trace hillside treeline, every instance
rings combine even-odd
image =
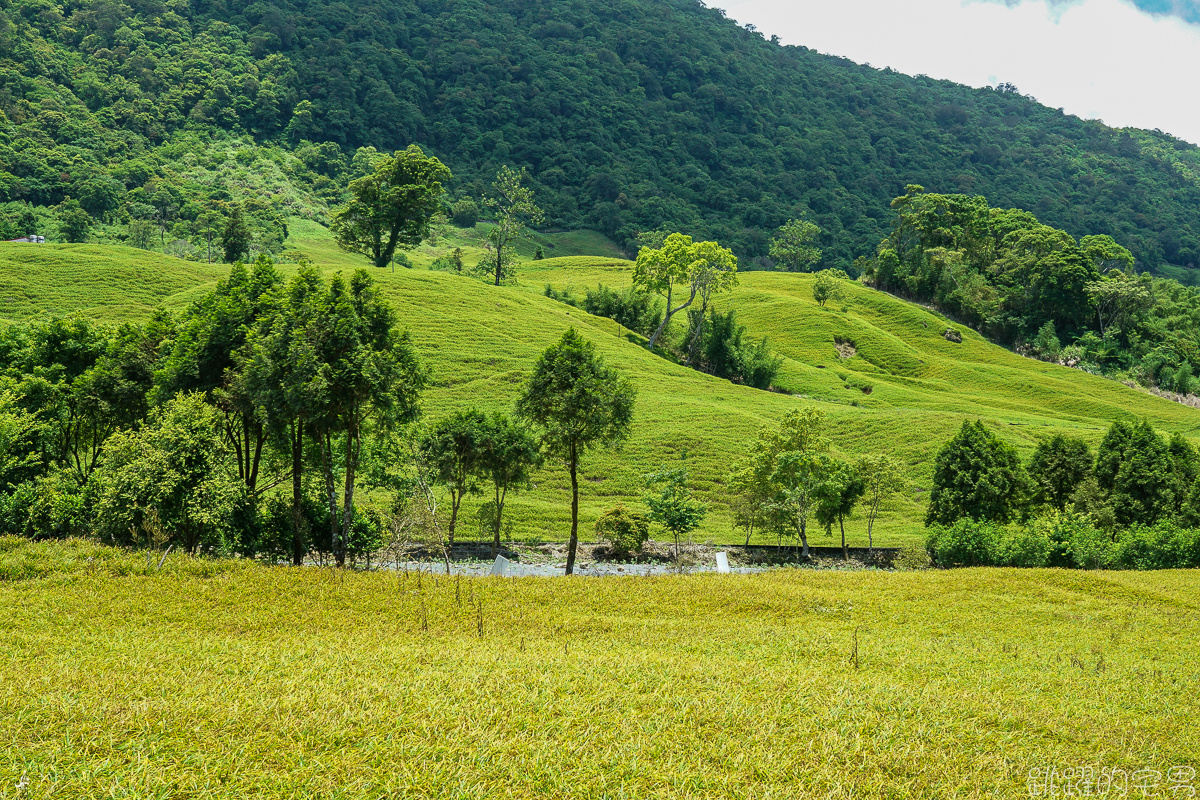
[[[768,40],[692,0],[648,0],[467,3],[397,0],[161,3],[87,0],[59,7],[40,0],[3,0],[0,17],[0,202],[20,201],[44,208],[59,206],[68,196],[96,219],[198,219],[205,203],[258,201],[294,211],[334,199],[362,145],[391,150],[416,141],[455,168],[454,196],[477,197],[501,164],[528,168],[550,227],[595,226],[628,246],[636,233],[664,225],[731,246],[746,263],[766,264],[771,230],[805,213],[823,228],[823,265],[847,268],[887,231],[887,201],[913,182],[940,192],[983,193],[999,205],[1024,209],[1077,237],[1111,233],[1151,270],[1200,264],[1200,150],[1159,132],[1118,131],[1041,106],[1010,86],[980,90],[870,68]],[[160,186],[177,192],[186,184],[208,186],[199,202],[153,202]],[[267,168],[276,179],[231,179],[228,173],[253,165]]]
[[[1075,237],[1043,223],[1026,210],[993,208],[983,196],[931,194],[914,185],[891,203],[896,212],[891,234],[880,243],[876,257],[859,261],[867,281],[894,294],[933,304],[996,341],[1042,359],[1187,396],[1196,389],[1196,370],[1200,363],[1200,290],[1135,270],[1135,256],[1109,235]]]

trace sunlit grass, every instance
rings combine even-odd
[[[0,581],[5,646],[0,661],[0,797],[16,797],[13,787],[25,776],[28,798],[53,797],[440,797],[1022,797],[1031,767],[1167,768],[1200,760],[1196,736],[1200,575],[1194,572],[1122,573],[992,570],[910,573],[784,571],[758,575],[596,579],[482,579],[257,567],[170,555],[159,573],[139,554],[102,554],[94,545],[71,544],[70,567],[34,579]],[[0,573],[13,558],[53,563],[61,545],[0,546]]]
[[[745,535],[732,529],[725,489],[730,467],[745,451],[760,427],[777,424],[786,410],[811,403],[825,411],[836,454],[850,459],[862,453],[889,452],[907,466],[908,487],[888,504],[875,528],[876,544],[885,546],[917,541],[923,534],[923,511],[935,453],[966,419],[981,418],[1026,455],[1042,437],[1064,430],[1097,444],[1113,418],[1142,415],[1162,430],[1198,438],[1200,421],[1196,411],[1094,376],[1022,358],[921,307],[860,286],[851,286],[845,307],[820,308],[811,299],[811,275],[745,272],[737,289],[717,302],[736,309],[752,336],[766,335],[785,360],[778,384],[785,392],[761,392],[701,374],[647,353],[639,338],[607,321],[542,296],[546,283],[578,293],[602,283],[619,289],[629,285],[632,264],[618,257],[612,244],[592,232],[544,235],[561,243],[557,252],[595,247],[600,253],[520,262],[515,285],[496,288],[479,279],[420,268],[455,246],[464,246],[468,266],[483,255],[484,224],[476,232],[453,229],[436,248],[422,247],[411,255],[418,268],[374,271],[433,372],[424,400],[426,418],[432,420],[472,404],[486,410],[509,409],[540,352],[572,325],[596,343],[601,355],[632,378],[638,391],[633,435],[623,452],[589,454],[583,466],[582,531],[587,539],[596,516],[616,504],[640,505],[643,475],[677,461],[684,453],[696,486],[712,510],[695,539],[737,543]],[[40,246],[33,261],[15,245],[0,248],[0,279],[20,288],[27,300],[0,308],[0,318],[14,319],[80,309],[105,320],[144,318],[156,302],[177,309],[209,289],[228,271],[225,266],[196,264],[125,248],[89,246]],[[569,533],[569,484],[565,468],[552,463],[535,477],[535,489],[512,498],[508,508],[515,538],[563,541]],[[287,253],[308,258],[328,272],[364,267],[367,260],[339,250],[326,229],[312,222],[293,219]],[[480,500],[468,499],[459,536],[475,536],[474,514]],[[858,354],[842,362],[834,348],[834,336],[854,340]],[[865,544],[865,522],[853,517],[846,525],[851,545]],[[963,344],[948,343],[942,335],[947,326],[964,332]],[[833,543],[820,532],[812,532],[813,544]]]

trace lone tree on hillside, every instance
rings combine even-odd
[[[844,271],[835,269],[827,269],[817,272],[812,291],[814,300],[823,308],[828,301],[832,300],[836,303],[844,302],[846,298],[844,282],[850,280]]]
[[[778,230],[770,245],[769,256],[784,265],[787,271],[803,271],[820,259],[821,251],[814,243],[821,229],[811,221],[794,219],[789,221]]]
[[[1014,448],[987,430],[981,421],[965,422],[957,435],[943,446],[936,459],[933,484],[925,525],[951,525],[963,516],[979,521],[1009,522],[1023,506],[1027,492],[1027,478]]]
[[[659,337],[675,314],[687,308],[700,296],[706,305],[711,294],[732,288],[737,282],[737,260],[731,251],[713,242],[694,242],[690,236],[672,232],[663,242],[661,248],[643,247],[637,257],[632,280],[635,287],[644,291],[657,293],[665,296],[666,306],[664,318],[649,340],[648,347],[653,348]],[[687,299],[677,306],[671,307],[677,286],[683,292],[687,292]]]
[[[572,491],[571,517],[572,521],[566,574],[573,574],[578,541],[578,471],[580,459],[587,450],[599,446],[618,447],[628,438],[631,429],[635,391],[631,384],[615,370],[607,366],[596,353],[594,344],[586,340],[571,328],[541,355],[530,379],[517,403],[517,414],[541,428],[543,448],[552,456],[564,459],[570,475]]]
[[[398,249],[409,249],[419,244],[429,235],[431,221],[440,210],[442,184],[450,179],[452,173],[436,157],[426,156],[418,145],[410,145],[407,149],[377,159],[372,173],[350,182],[351,201],[333,215],[332,228],[337,242],[343,249],[369,257],[377,268],[386,268]]]
[[[515,258],[513,247],[527,225],[538,225],[543,219],[543,211],[533,202],[533,190],[521,184],[526,177],[524,168],[517,172],[506,165],[501,167],[492,188],[493,194],[483,200],[483,205],[495,214],[496,223],[488,237],[493,250],[492,257],[484,261],[481,267],[494,277],[494,285],[499,286],[502,280],[512,275],[512,263]]]

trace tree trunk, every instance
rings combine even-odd
[[[877,505],[872,507],[868,520],[868,530],[869,554],[873,557],[873,522],[877,512]]]
[[[838,518],[841,534],[841,541],[844,559],[848,561],[848,550],[846,542],[844,527],[844,519],[840,514]]]
[[[325,480],[327,500],[331,516],[331,550],[336,553],[338,549],[338,541],[341,530],[332,464],[331,443],[329,433],[324,433],[321,450],[324,476]]]
[[[292,552],[294,566],[302,566],[304,554],[304,547],[301,524],[303,519],[302,475],[303,431],[302,424],[298,420],[293,422],[292,461],[292,486],[293,496],[292,501],[293,531]]]
[[[800,530],[800,536],[802,544],[802,559],[807,560],[809,556],[809,548],[806,536],[806,522],[802,520]]]
[[[264,427],[260,422],[255,427],[254,434],[255,440],[248,487],[251,493],[255,493],[256,491],[262,453],[265,440]]]
[[[578,491],[577,468],[577,445],[573,442],[570,447],[569,458],[569,464],[572,492],[572,504],[571,508],[572,522],[566,569],[567,576],[573,574],[578,542]]]
[[[492,551],[492,557],[495,558],[499,552],[503,509],[506,498],[506,488],[502,491],[498,486],[496,490],[494,529],[494,535]]]
[[[456,525],[458,515],[463,496],[463,492],[452,489],[451,493],[452,511],[450,520],[448,526],[448,546],[452,548],[454,546]]]
[[[353,506],[355,483],[359,446],[357,431],[347,430],[346,455],[346,471],[343,503],[342,528],[340,547],[337,554],[339,567],[344,567],[353,519]]]
[[[498,237],[497,241],[496,256],[496,262],[494,278],[494,285],[498,287],[501,285],[502,262],[502,253],[503,245]]]

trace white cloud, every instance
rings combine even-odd
[[[712,0],[740,23],[751,23],[768,36],[775,34],[783,41],[873,65],[978,86],[1009,82],[1046,105],[1117,127],[1157,128],[1200,145],[1200,106],[1196,81],[1200,80],[1200,26],[1172,16],[1146,14],[1126,0],[979,2],[968,0],[924,0],[902,3],[891,0],[792,0]]]

